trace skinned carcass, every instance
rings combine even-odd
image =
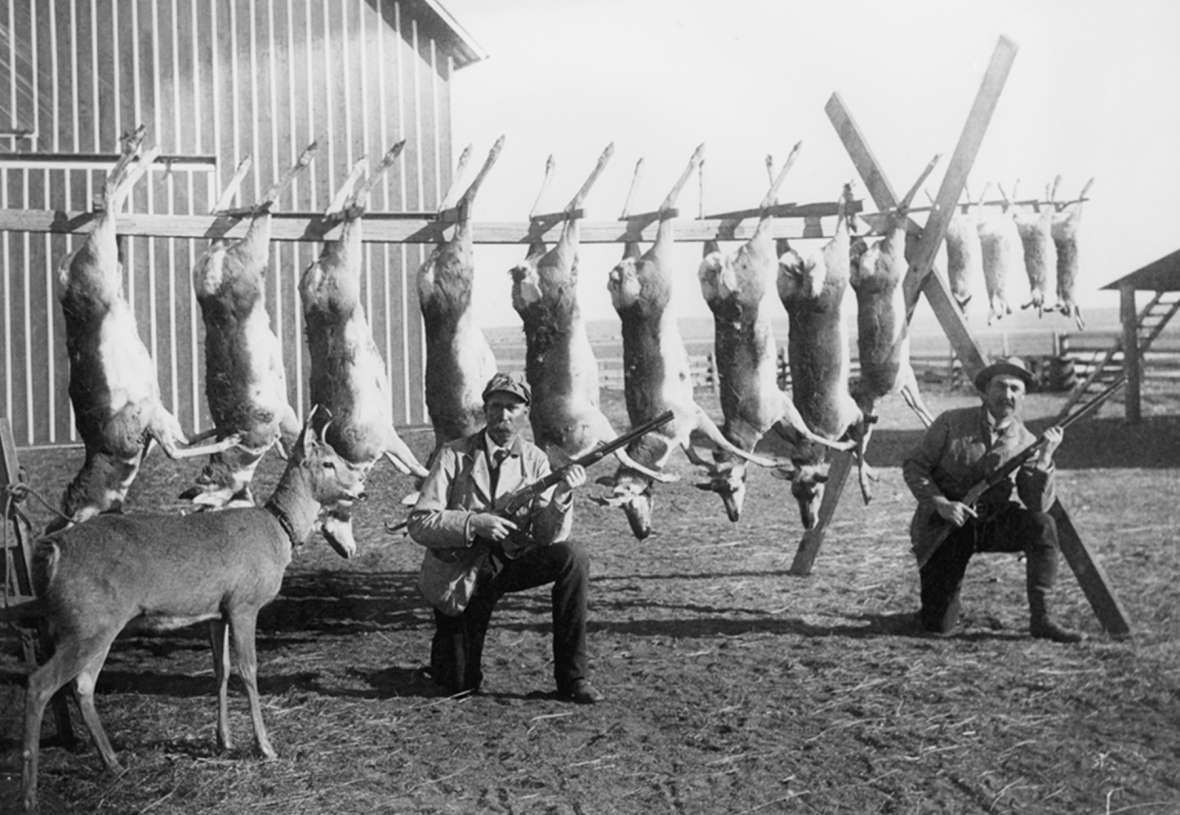
[[[69,390],[77,431],[85,446],[85,463],[61,496],[61,516],[49,525],[50,532],[108,511],[121,511],[127,492],[154,440],[171,459],[186,458],[227,449],[241,440],[233,435],[212,444],[191,447],[175,416],[162,403],[154,360],[138,333],[134,312],[123,294],[123,271],[116,238],[116,218],[136,182],[147,170],[160,151],[142,149],[144,127],[121,138],[121,156],[108,175],[102,194],[102,206],[82,246],[63,260],[58,269],[59,299],[63,310],[69,365]]]
[[[599,407],[598,367],[577,298],[579,226],[584,199],[614,153],[613,143],[604,150],[590,176],[567,206],[562,233],[553,249],[548,250],[540,239],[533,242],[524,261],[511,269],[513,306],[522,319],[526,342],[526,376],[533,393],[529,416],[535,443],[549,451],[556,467],[564,464],[563,458],[574,458],[619,435]],[[665,480],[667,476],[644,467],[620,449],[615,454],[619,461],[655,479]],[[546,182],[553,168],[552,155],[546,165]]]
[[[471,434],[484,424],[482,390],[496,370],[496,362],[487,339],[475,322],[472,304],[474,269],[473,235],[470,222],[471,210],[477,192],[499,156],[505,140],[502,135],[493,145],[484,164],[457,203],[458,220],[450,239],[440,241],[418,272],[417,284],[426,342],[425,380],[425,400],[435,435],[435,452],[444,444]],[[451,196],[449,191],[443,207]]]
[[[753,235],[733,254],[723,255],[715,242],[706,242],[698,276],[702,293],[714,316],[716,363],[720,386],[720,401],[725,420],[721,429],[724,436],[739,448],[751,452],[770,428],[782,422],[801,436],[819,444],[846,449],[851,446],[828,440],[810,431],[788,393],[779,389],[777,381],[777,351],[770,311],[778,306],[776,299],[777,257],[770,229],[773,219],[769,209],[801,146],[796,144],[761,203],[762,212]],[[746,493],[748,462],[718,448],[708,469],[709,480],[695,486],[719,494],[731,522],[739,521]]]
[[[1085,324],[1076,301],[1076,291],[1079,268],[1079,229],[1082,212],[1082,204],[1094,180],[1092,177],[1083,187],[1075,201],[1052,205],[1057,212],[1053,217],[1051,233],[1057,252],[1057,308],[1065,315],[1074,319],[1079,330],[1083,329]]]
[[[703,145],[699,145],[684,171],[660,206],[656,242],[640,257],[634,244],[626,245],[624,259],[609,272],[608,291],[622,324],[625,399],[631,424],[637,426],[670,409],[676,417],[657,432],[649,433],[628,445],[627,454],[648,468],[661,471],[676,446],[680,446],[693,461],[707,467],[690,446],[690,436],[696,430],[718,447],[767,467],[774,463],[733,446],[694,400],[688,356],[677,323],[676,313],[670,306],[673,269],[672,248],[676,199],[691,174],[697,169],[703,157]],[[600,477],[597,482],[612,488],[612,494],[598,502],[623,508],[633,534],[641,540],[651,534],[652,478],[623,465],[611,476]]]
[[[1014,218],[1022,244],[1025,269],[1030,288],[1030,299],[1021,308],[1035,308],[1039,317],[1046,311],[1054,309],[1049,300],[1054,289],[1057,261],[1057,252],[1052,236],[1053,210],[1051,206],[1035,203],[1031,213],[1014,212]],[[1014,184],[1013,197],[1017,193]]]
[[[961,206],[948,223],[946,234],[947,275],[951,293],[961,310],[965,311],[978,283],[983,277],[982,248],[978,228],[977,207],[986,195],[991,184],[987,184],[979,198],[972,202],[970,192],[966,192],[967,202]]]
[[[1018,229],[1012,216],[1008,211],[1009,205],[1005,196],[1005,202],[1001,212],[990,211],[980,215],[977,226],[981,245],[984,277],[988,298],[989,309],[987,324],[1013,312],[1008,299],[1007,288],[1016,271],[1023,263],[1023,250]]]
[[[940,156],[935,156],[896,208],[888,213],[883,237],[867,245],[862,252],[852,251],[856,258],[851,266],[850,281],[857,299],[858,348],[860,376],[852,392],[867,425],[862,445],[867,446],[871,425],[875,420],[876,403],[896,389],[926,427],[933,423],[933,417],[922,401],[909,357],[910,344],[906,305],[902,283],[909,267],[906,257],[906,242],[908,213],[914,197],[924,180],[933,170]],[[862,493],[866,503],[870,498],[866,480],[862,479]]]
[[[780,256],[777,285],[779,296],[789,316],[788,357],[791,373],[793,400],[808,427],[832,441],[850,439],[857,444],[862,490],[867,490],[864,456],[865,419],[847,387],[851,368],[849,340],[844,311],[851,266],[848,209],[852,199],[851,184],[844,185],[833,237],[820,250],[803,255],[792,248]],[[791,482],[791,491],[798,504],[804,528],[814,528],[830,465],[824,448],[802,438],[795,446],[790,469],[777,470],[774,474]]]
[[[193,285],[205,326],[206,394],[214,422],[220,435],[240,434],[241,440],[236,446],[212,455],[191,488],[180,495],[199,506],[221,509],[231,504],[254,505],[250,484],[264,453],[278,442],[285,457],[302,429],[295,411],[289,403],[281,343],[271,327],[265,301],[265,279],[270,254],[271,210],[279,195],[311,161],[317,145],[313,142],[252,208],[249,229],[240,240],[217,239],[193,267]],[[227,188],[225,199],[234,191]]]
[[[310,357],[309,392],[311,403],[327,408],[317,429],[339,455],[354,465],[364,466],[366,475],[381,457],[387,457],[400,472],[425,478],[427,471],[395,430],[386,366],[373,339],[361,298],[361,274],[363,257],[361,218],[374,183],[394,162],[404,148],[404,139],[388,151],[370,177],[356,184],[365,169],[365,159],[359,160],[330,206],[328,215],[341,221],[339,238],[325,242],[319,258],[306,269],[299,282]],[[351,525],[351,503],[330,506],[321,521],[320,531],[337,552],[348,558],[357,552]]]

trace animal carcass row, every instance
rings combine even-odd
[[[249,488],[258,465],[266,451],[278,442],[288,451],[299,432],[299,419],[289,403],[281,343],[272,329],[265,301],[265,282],[270,252],[271,210],[284,188],[309,164],[316,148],[315,142],[302,153],[294,165],[278,179],[253,209],[247,233],[239,240],[218,239],[193,267],[193,284],[205,326],[206,394],[214,422],[220,435],[240,434],[242,440],[235,447],[212,455],[193,486],[180,495],[200,506],[221,508],[233,502],[248,505],[255,503]]]
[[[839,207],[834,235],[819,251],[804,255],[792,248],[779,257],[778,293],[789,316],[788,354],[794,402],[808,427],[829,439],[838,440],[849,438],[858,442],[860,463],[863,472],[864,418],[847,388],[851,363],[844,309],[850,276],[850,242],[847,211],[851,200],[851,186],[845,185]],[[801,440],[792,456],[792,469],[776,473],[791,481],[791,490],[798,503],[803,526],[809,530],[815,526],[829,466],[824,449],[811,442]]]
[[[688,358],[671,303],[673,224],[676,199],[691,174],[700,166],[703,156],[703,144],[696,149],[688,165],[659,208],[657,237],[651,248],[640,257],[634,244],[628,245],[623,260],[611,270],[607,287],[622,324],[625,400],[633,427],[650,420],[670,409],[676,418],[657,432],[647,434],[628,446],[626,453],[648,469],[662,470],[676,445],[681,447],[696,463],[709,467],[709,462],[700,459],[690,447],[690,435],[697,430],[713,444],[741,458],[769,467],[774,463],[746,452],[730,443],[694,399]],[[612,495],[599,502],[623,508],[634,536],[643,540],[652,530],[652,478],[623,464],[613,477],[601,477],[597,482],[612,487]]]
[[[613,154],[613,145],[607,146],[592,172],[566,208],[563,228],[558,243],[549,251],[539,239],[532,244],[524,261],[511,269],[513,306],[522,319],[526,342],[526,375],[532,391],[530,418],[535,443],[549,450],[551,457],[559,450],[555,464],[560,466],[562,457],[577,457],[618,435],[599,406],[598,367],[577,298],[579,226],[583,201]],[[620,462],[659,480],[664,475],[641,466],[620,449],[615,453]],[[546,169],[546,181],[553,167],[551,156]]]
[[[481,391],[496,369],[495,358],[484,334],[475,323],[472,300],[474,273],[473,235],[470,220],[474,198],[503,149],[504,139],[502,135],[493,145],[484,164],[458,202],[458,221],[450,238],[439,243],[418,272],[418,293],[426,341],[425,400],[435,435],[435,452],[444,444],[470,434],[483,424]]]
[[[173,414],[162,403],[154,360],[140,337],[133,310],[123,294],[123,271],[116,238],[116,219],[136,182],[146,173],[159,150],[142,150],[144,130],[143,125],[121,140],[121,156],[108,175],[102,192],[103,206],[82,246],[63,260],[58,269],[59,297],[64,317],[69,365],[69,390],[77,431],[85,446],[85,464],[65,489],[61,502],[61,517],[49,525],[49,532],[104,512],[121,510],[128,491],[153,440],[173,459],[197,456],[226,449],[240,440],[234,435],[213,444],[181,449],[190,443]]]
[[[339,239],[325,242],[319,259],[306,269],[299,283],[310,355],[309,391],[312,402],[327,408],[323,422],[332,421],[324,439],[346,460],[368,472],[383,455],[403,473],[424,477],[428,473],[396,431],[393,421],[386,366],[374,342],[360,296],[360,286],[363,257],[361,217],[376,179],[390,167],[405,146],[402,140],[386,153],[373,175],[350,191],[365,167],[363,159],[358,162],[329,209],[341,223]],[[351,525],[351,506],[333,506],[321,522],[321,533],[338,552],[349,558],[357,551]]]
[[[715,352],[720,388],[720,401],[725,420],[721,429],[724,436],[737,447],[751,452],[770,428],[782,422],[800,436],[822,445],[846,447],[811,432],[788,394],[778,388],[776,345],[771,321],[772,301],[777,309],[776,295],[777,257],[770,229],[773,219],[769,209],[801,146],[797,143],[762,201],[762,214],[753,235],[734,254],[724,255],[713,242],[705,243],[705,252],[698,275],[702,293],[715,318]],[[747,462],[718,448],[708,466],[709,480],[696,486],[719,494],[731,522],[739,520],[746,492]]]

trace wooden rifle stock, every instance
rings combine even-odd
[[[959,502],[973,508],[975,503],[991,488],[1000,483],[1039,453],[1045,444],[1045,439],[1043,435],[1003,464],[992,471],[969,489]],[[1063,430],[1092,412],[1117,391],[1126,381],[1125,374],[1120,376],[1109,386],[1057,424]],[[919,548],[915,546],[915,554],[920,570],[956,528],[950,521],[944,521],[944,525],[935,539]]]

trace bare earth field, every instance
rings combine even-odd
[[[1142,426],[1127,427],[1117,400],[1069,434],[1059,456],[1061,496],[1078,529],[1104,566],[1136,629],[1131,641],[1106,638],[1067,567],[1057,595],[1061,618],[1091,635],[1081,646],[1057,646],[1027,638],[1022,563],[1013,555],[985,555],[972,562],[964,592],[965,626],[948,640],[917,636],[910,626],[918,585],[905,531],[913,503],[899,475],[901,456],[918,439],[919,425],[897,398],[887,401],[869,456],[881,472],[874,502],[863,507],[854,487],[846,493],[811,577],[787,574],[801,531],[794,502],[782,483],[755,471],[743,521],[729,524],[716,497],[696,490],[687,464],[676,458],[684,481],[657,490],[657,534],[642,543],[631,538],[622,515],[579,498],[576,525],[593,558],[591,651],[595,682],[609,696],[603,705],[579,708],[552,700],[546,591],[505,597],[489,634],[483,696],[447,699],[421,676],[433,624],[414,587],[419,547],[381,529],[410,483],[386,465],[376,471],[358,523],[359,557],[343,562],[318,538],[297,552],[280,597],[263,612],[259,633],[259,671],[268,725],[280,759],[267,763],[254,756],[241,685],[231,682],[232,723],[239,747],[226,756],[216,753],[212,667],[203,626],[160,636],[126,635],[117,640],[99,684],[98,707],[127,771],[107,776],[85,734],[76,754],[55,745],[51,716],[46,719],[40,790],[45,813],[647,813],[1177,813],[1180,806],[1180,400],[1161,392],[1148,396]],[[17,809],[24,668],[11,633],[0,629],[0,813]],[[132,491],[132,508],[170,510],[200,463],[173,465],[156,451]],[[76,450],[21,452],[32,485],[55,502],[82,457]],[[975,399],[929,386],[926,397],[936,411]],[[1051,417],[1061,397],[1034,395],[1029,415]],[[277,457],[265,461],[258,495],[267,495],[281,468]],[[421,455],[431,444],[428,432],[408,432],[406,437]],[[621,394],[607,394],[607,412],[622,424]],[[711,394],[699,394],[711,415],[721,415]]]

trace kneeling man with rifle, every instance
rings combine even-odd
[[[586,637],[589,560],[582,547],[570,539],[572,491],[586,482],[586,466],[673,418],[670,412],[586,453],[554,472],[544,451],[518,434],[527,417],[532,393],[523,379],[513,374],[496,373],[482,391],[486,428],[440,448],[407,523],[411,538],[427,548],[418,585],[435,610],[436,627],[431,648],[431,672],[434,680],[452,694],[480,691],[482,650],[492,611],[500,596],[551,583],[554,671],[559,699],[591,705],[604,697],[590,682],[587,661]]]
[[[911,537],[920,568],[921,596],[919,623],[925,630],[938,634],[949,634],[958,622],[960,586],[969,560],[975,552],[1025,552],[1031,636],[1065,643],[1081,641],[1083,635],[1060,626],[1051,616],[1049,598],[1058,572],[1058,542],[1056,524],[1048,511],[1055,501],[1053,454],[1062,441],[1064,423],[1049,428],[1038,439],[1024,426],[1020,413],[1032,376],[1020,358],[1012,357],[987,365],[973,380],[982,397],[982,408],[953,409],[940,415],[926,432],[919,446],[903,461],[903,477],[919,503],[911,524]],[[1013,500],[1013,487],[1020,502]]]

